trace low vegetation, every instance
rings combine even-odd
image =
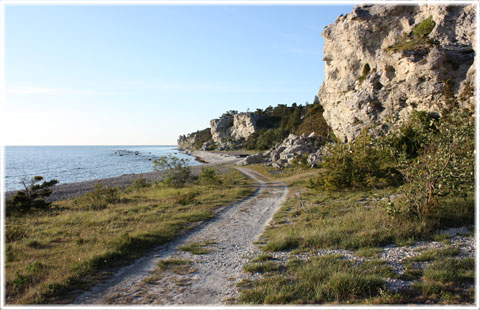
[[[413,52],[419,54],[426,54],[429,52],[430,48],[438,43],[428,37],[429,35],[436,25],[431,16],[429,18],[425,19],[421,22],[413,27],[411,32],[408,34],[404,33],[400,41],[396,44],[387,48],[388,51],[395,52]]]
[[[438,232],[442,229],[474,225],[474,168],[475,132],[473,108],[464,106],[454,98],[447,96],[440,115],[433,115],[422,112],[413,113],[410,119],[383,137],[374,140],[365,131],[353,142],[328,146],[327,153],[318,169],[286,169],[281,171],[256,165],[251,168],[290,184],[293,194],[274,216],[274,223],[266,229],[258,243],[264,252],[243,269],[247,272],[262,273],[260,280],[242,283],[240,302],[258,304],[362,303],[406,304],[413,303],[438,303],[443,304],[474,303],[474,259],[459,257],[460,250],[453,246],[423,251],[416,256],[402,261],[406,271],[402,274],[395,273],[379,256],[386,245],[403,246],[412,245],[417,241],[437,241],[448,243],[449,236]],[[413,281],[410,287],[394,293],[388,290],[387,279]],[[343,250],[353,251],[362,261],[353,262],[343,255],[322,255],[326,249],[339,253]],[[274,252],[288,252],[290,259],[286,264],[271,259]],[[418,27],[418,34],[428,35],[428,31]]]
[[[180,250],[190,252],[191,254],[198,255],[210,253],[212,251],[207,246],[215,244],[215,241],[206,240],[208,241],[199,242],[195,242],[184,245],[179,248]]]
[[[41,176],[35,176],[30,181],[22,180],[23,190],[17,191],[15,195],[6,200],[6,216],[10,216],[10,215],[29,212],[33,210],[42,210],[47,209],[51,204],[44,199],[49,197],[52,192],[51,187],[58,183],[56,179],[49,181],[44,181],[40,183],[44,178]]]
[[[217,208],[243,198],[253,192],[255,188],[248,179],[236,170],[223,174],[205,172],[207,180],[215,180],[215,182],[189,182],[180,187],[163,183],[146,183],[140,180],[124,191],[98,185],[94,191],[80,198],[52,203],[50,207],[32,212],[16,213],[6,218],[5,236],[6,254],[5,278],[6,282],[6,303],[11,304],[24,304],[67,303],[73,300],[72,290],[85,289],[97,281],[109,276],[111,269],[125,264],[149,251],[153,247],[167,242],[199,223],[214,216]],[[162,263],[173,266],[173,262]]]
[[[298,135],[303,134],[309,134],[313,132],[317,135],[325,138],[325,140],[332,140],[335,138],[331,129],[328,125],[323,117],[323,107],[321,106],[319,98],[316,95],[313,104],[307,102],[305,106],[294,103],[290,106],[284,105],[277,105],[275,108],[270,106],[263,110],[259,109],[252,113],[259,116],[257,123],[259,130],[249,136],[244,143],[245,148],[251,150],[264,150],[269,149],[286,138],[289,134],[293,133]]]

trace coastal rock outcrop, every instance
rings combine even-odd
[[[314,166],[320,162],[322,157],[322,147],[325,143],[323,138],[314,134],[316,133],[312,133],[309,135],[302,135],[298,136],[294,134],[290,134],[282,143],[279,143],[269,150],[263,153],[258,153],[247,157],[238,164],[244,165],[260,163],[278,168],[283,168],[291,166],[296,162],[304,161],[303,164],[307,164],[310,166]]]
[[[382,5],[361,5],[355,7],[352,13],[338,17],[335,22],[324,29],[322,35],[325,39],[324,59],[325,63],[325,80],[319,91],[319,97],[325,110],[324,117],[336,136],[342,141],[352,140],[358,135],[363,127],[369,128],[372,134],[388,131],[391,122],[402,122],[414,109],[438,113],[440,105],[448,94],[463,98],[466,103],[474,103],[475,67],[475,5],[424,5],[416,6]]]
[[[195,133],[191,133],[187,135],[180,135],[177,141],[178,148],[182,150],[192,149],[194,144],[196,143],[197,137]]]
[[[178,148],[181,150],[188,150],[199,149],[201,146],[203,150],[203,148],[208,141],[211,141],[212,136],[211,138],[210,128],[205,128],[207,129],[197,131],[189,134],[187,135],[180,135],[177,141]]]
[[[217,143],[219,150],[241,147],[243,140],[247,138],[258,129],[256,123],[260,118],[260,116],[252,113],[237,113],[233,114],[225,114],[221,117],[210,121],[212,139],[214,143]]]

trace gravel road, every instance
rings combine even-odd
[[[261,234],[275,212],[281,207],[287,196],[288,188],[282,183],[270,182],[256,172],[246,168],[236,168],[260,184],[259,190],[249,198],[238,203],[226,207],[213,219],[200,225],[194,230],[171,243],[157,248],[150,254],[138,260],[132,265],[122,268],[109,280],[82,294],[75,300],[74,304],[130,304],[195,305],[217,305],[229,303],[237,297],[238,291],[235,285],[240,279],[242,275],[242,266],[261,251],[253,243]],[[157,267],[157,261],[172,258],[190,261],[188,268],[180,272],[172,268],[162,272]],[[194,255],[178,248],[184,245],[196,242],[202,243],[206,241],[215,242],[208,245],[209,253],[200,255]]]

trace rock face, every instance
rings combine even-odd
[[[210,121],[211,133],[213,142],[218,143],[222,143],[222,142],[231,138],[230,131],[231,126],[232,128],[233,122],[233,118],[235,118],[231,115],[225,115],[218,119],[214,119]]]
[[[260,119],[260,116],[252,113],[240,113],[232,115],[224,115],[218,119],[214,119],[210,121],[212,140],[217,143],[219,149],[224,149],[234,147],[240,147],[235,144],[241,144],[242,140],[245,139],[257,130],[256,122]]]
[[[308,165],[313,166],[322,160],[322,146],[324,145],[324,141],[322,137],[317,136],[313,133],[308,136],[304,135],[298,136],[294,134],[290,134],[282,143],[278,143],[275,147],[263,153],[258,153],[247,157],[238,164],[242,165],[246,165],[250,164],[261,163],[272,166],[276,168],[283,168],[291,166],[295,161],[304,158],[304,159]]]
[[[194,144],[196,143],[197,136],[195,133],[191,133],[187,135],[180,135],[177,141],[178,148],[181,150],[185,150],[192,149]]]
[[[466,102],[474,103],[474,95],[471,87],[475,85],[475,6],[433,5],[410,6],[388,5],[361,5],[354,8],[353,12],[338,18],[335,23],[326,27],[322,34],[325,39],[325,80],[319,91],[319,97],[325,110],[324,117],[338,138],[344,141],[354,139],[360,132],[362,127],[371,128],[371,132],[375,134],[389,129],[388,120],[403,121],[414,110],[437,112],[440,104],[444,101],[444,92],[446,83],[451,83],[453,94],[460,97],[464,96]]]

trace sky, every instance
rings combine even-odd
[[[5,6],[5,99],[2,116],[3,145],[174,145],[179,135],[207,128],[210,120],[229,110],[245,111],[283,104],[312,102],[324,79],[323,46],[322,30],[340,15],[352,11],[352,5],[279,6],[185,5],[82,5],[9,5]]]

